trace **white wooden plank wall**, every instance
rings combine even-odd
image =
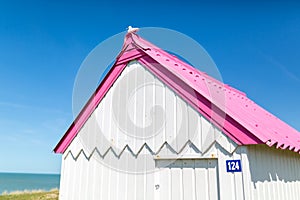
[[[153,173],[135,174],[123,173],[109,168],[100,163],[94,156],[99,156],[95,153],[89,161],[83,156],[79,156],[76,161],[69,155],[64,161],[65,169],[61,172],[65,174],[62,177],[61,184],[65,186],[61,188],[60,199],[72,199],[76,200],[89,199],[89,200],[96,199],[119,200],[117,199],[132,200],[146,199],[176,200],[196,200],[209,199],[211,200],[218,199],[218,167],[216,159],[208,160],[209,159],[195,160],[176,160],[168,166],[163,165],[164,160],[157,160],[156,166],[159,170]],[[112,156],[110,159],[114,159]]]
[[[300,164],[300,158],[298,154],[288,150],[282,150],[269,147],[265,145],[253,145],[247,147],[246,150],[247,151],[243,158],[244,174],[244,181],[245,193],[246,199],[252,200],[257,199],[289,199],[300,200],[300,172],[299,168]]]

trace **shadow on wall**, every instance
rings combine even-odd
[[[256,184],[260,182],[291,182],[300,181],[300,173],[299,169],[300,165],[300,154],[287,150],[276,149],[275,147],[269,147],[266,145],[252,145],[248,147],[248,153],[251,177],[252,182],[254,183],[254,187],[256,188]]]

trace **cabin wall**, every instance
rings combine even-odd
[[[234,153],[227,153],[218,143],[212,145],[209,152],[215,152],[214,159],[208,155],[198,158],[195,156],[191,158],[191,154],[183,155],[174,160],[177,155],[168,154],[159,158],[152,156],[146,158],[142,157],[147,165],[148,169],[155,169],[141,173],[129,173],[113,167],[108,165],[114,163],[121,165],[132,163],[136,163],[139,158],[130,153],[125,153],[118,157],[110,151],[103,157],[96,151],[91,155],[86,155],[82,150],[75,156],[69,152],[63,155],[61,179],[60,199],[107,199],[111,200],[116,199],[152,199],[188,200],[193,199],[211,199],[230,199],[235,200],[244,199],[244,190],[243,186],[246,185],[243,177],[245,172],[230,173],[226,172],[226,160],[237,159],[244,161],[243,157],[248,156],[245,153],[245,147],[238,147]],[[79,142],[75,142],[80,138],[75,138],[73,145],[70,149],[75,147],[81,149],[85,149]],[[149,153],[147,149],[143,149],[139,155],[144,155]],[[190,145],[186,150],[186,152],[194,151]],[[136,165],[136,172],[140,171],[139,165]],[[242,164],[243,170],[247,168]],[[130,170],[134,169],[131,165]],[[167,150],[162,151],[167,153]]]
[[[243,159],[244,170],[243,171],[244,177],[244,181],[245,199],[249,200],[260,199],[276,199],[280,200],[285,199],[289,199],[300,200],[300,172],[299,168],[300,164],[300,159],[299,154],[288,150],[277,149],[274,147],[271,148],[265,145],[251,145],[246,148],[245,153]]]
[[[122,165],[125,163],[135,163],[138,158],[131,154],[123,154],[124,157],[116,157],[112,152],[108,152],[105,157],[101,157],[96,151],[91,155],[85,155],[84,151],[80,151],[76,156],[66,152],[63,156],[61,179],[60,199],[153,199],[178,199],[182,200],[199,199],[228,199],[237,200],[244,199],[248,200],[263,199],[300,199],[299,191],[300,185],[300,173],[298,169],[300,162],[299,155],[290,151],[271,148],[265,145],[241,146],[236,149],[233,153],[229,153],[216,143],[211,148],[208,152],[216,152],[215,159],[207,156],[197,158],[183,155],[177,159],[172,159],[177,155],[168,154],[169,158],[165,157],[159,158],[155,156],[151,156],[145,159],[149,168],[155,170],[142,173],[127,173],[113,168],[106,163],[118,163]],[[226,160],[231,160],[233,159],[242,161],[242,172],[231,173],[226,171]],[[80,143],[79,138],[75,138],[72,148],[85,149]],[[140,155],[144,155],[149,153],[147,149],[143,149]],[[188,147],[186,152],[193,151],[192,147]],[[136,170],[140,170],[137,165]]]
[[[216,152],[213,158],[208,155],[196,158],[196,156],[191,158],[191,154],[182,155],[176,159],[177,154],[172,155],[169,153],[164,157],[157,158],[156,156],[144,157],[138,157],[149,153],[145,147],[137,157],[131,153],[124,153],[118,158],[111,150],[105,156],[101,156],[96,150],[92,155],[86,155],[82,150],[75,156],[69,152],[63,155],[61,178],[60,199],[72,199],[76,200],[87,199],[98,199],[117,200],[122,199],[127,200],[152,199],[163,200],[167,199],[172,200],[188,200],[192,199],[196,200],[239,199],[243,199],[242,184],[242,173],[236,174],[226,172],[225,159],[240,159],[240,155],[236,153],[223,155],[224,151],[219,144],[213,144],[209,152]],[[129,165],[135,162],[134,167],[130,166],[131,172],[135,168],[138,173],[126,172],[123,167],[115,168],[119,165]],[[141,172],[138,164],[142,161],[138,159],[144,160],[148,167],[149,171]],[[75,141],[80,139],[76,137],[73,144],[78,148],[85,148]],[[194,151],[190,145],[186,150],[186,152]]]
[[[150,163],[148,160],[148,165],[154,165],[155,171],[134,174],[115,170],[105,164],[109,159],[112,162],[117,162],[124,163],[121,160],[125,158],[118,158],[109,152],[104,159],[96,152],[88,159],[81,153],[76,159],[70,154],[66,155],[63,160],[63,165],[61,179],[60,199],[72,199],[76,200],[87,199],[93,200],[99,199],[116,200],[123,199],[134,200],[147,199],[151,200],[156,199],[182,200],[199,199],[218,199],[219,193],[218,189],[219,185],[218,178],[218,161],[216,158],[210,159],[180,159],[172,161],[161,159],[156,161],[153,157]],[[133,156],[126,156],[127,163],[133,162],[137,159]]]

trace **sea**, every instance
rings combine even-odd
[[[40,174],[18,173],[0,173],[0,195],[4,193],[8,193],[17,191],[32,190],[45,190],[47,191],[55,188],[59,189],[60,174]]]

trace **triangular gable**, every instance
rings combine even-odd
[[[300,148],[300,136],[299,132],[269,113],[249,99],[247,98],[245,94],[229,86],[222,83],[187,64],[177,58],[162,50],[133,33],[130,33],[126,35],[122,51],[117,58],[115,63],[88,102],[57,145],[54,150],[57,153],[63,153],[70,144],[88,118],[95,109],[109,89],[124,69],[128,62],[135,59],[141,63],[164,83],[171,88],[197,111],[212,122],[217,127],[235,142],[240,145],[259,144],[265,143],[270,146],[277,144],[277,148],[285,149],[289,147],[289,149],[298,152]]]
[[[110,149],[118,158],[126,151],[134,156],[138,156],[141,151],[146,148],[148,155],[156,156],[160,158],[165,157],[179,157],[184,155],[186,157],[206,157],[211,155],[219,145],[230,154],[234,151],[237,145],[208,121],[205,117],[201,115],[171,89],[140,63],[135,60],[128,64],[103,98],[67,149],[64,154],[71,154],[76,158],[82,151],[88,158],[96,150],[103,159]]]

